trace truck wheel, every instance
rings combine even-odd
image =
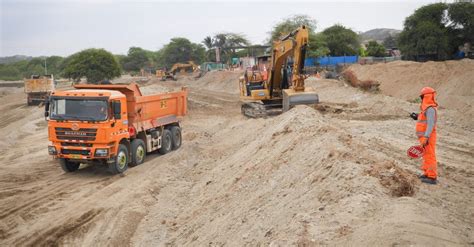
[[[140,139],[134,139],[131,144],[132,154],[130,166],[136,166],[141,164],[144,162],[146,155],[146,149],[144,141]]]
[[[162,144],[160,149],[158,150],[160,154],[165,154],[171,151],[172,149],[172,138],[171,131],[167,129],[164,129],[162,137]]]
[[[59,161],[60,164],[62,169],[66,172],[73,172],[79,169],[80,163],[72,162],[69,161],[69,160],[63,158],[59,159]]]
[[[126,146],[122,144],[119,144],[118,150],[117,154],[113,163],[109,163],[108,167],[110,172],[113,174],[123,173],[128,168],[129,158],[129,154],[128,150]]]
[[[174,150],[178,149],[181,145],[182,142],[181,129],[179,126],[173,126],[172,128],[171,126],[172,144],[172,149]]]

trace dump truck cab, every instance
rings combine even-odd
[[[49,124],[48,128],[50,139],[52,143],[50,154],[56,153],[57,157],[73,160],[89,160],[99,158],[101,159],[114,157],[117,152],[117,144],[122,139],[128,139],[129,137],[126,103],[126,96],[117,91],[107,90],[100,90],[80,89],[62,92],[55,92],[50,96],[49,107]]]
[[[76,171],[81,163],[98,163],[108,165],[111,173],[120,173],[126,170],[129,164],[133,166],[144,162],[145,154],[157,150],[163,154],[179,147],[181,143],[181,132],[178,116],[183,116],[186,111],[186,90],[184,89],[180,92],[167,93],[147,96],[142,96],[137,84],[129,85],[77,85],[75,90],[53,92],[45,105],[45,115],[48,119],[48,133],[51,144],[48,148],[49,154],[58,159],[63,169],[67,172]]]

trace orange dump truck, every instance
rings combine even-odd
[[[48,133],[51,144],[48,148],[48,152],[57,159],[65,172],[72,172],[78,169],[81,163],[100,163],[108,166],[109,171],[114,174],[124,172],[129,166],[135,166],[144,162],[146,154],[156,150],[161,154],[165,154],[181,146],[181,136],[180,119],[187,113],[187,91],[185,87],[179,92],[163,93],[143,96],[137,84],[132,83],[128,85],[113,84],[109,85],[75,85],[75,90],[61,91],[54,91],[45,105],[45,115],[48,119]]]

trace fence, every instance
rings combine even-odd
[[[359,64],[368,64],[381,63],[385,63],[394,61],[401,60],[401,57],[399,56],[393,56],[391,57],[360,57],[358,61]]]
[[[309,58],[305,59],[305,67],[322,66],[322,67],[335,66],[339,64],[350,64],[357,63],[358,61],[358,56],[339,56],[337,57],[327,57]]]
[[[338,66],[338,65],[353,64],[357,63],[362,64],[385,63],[394,61],[401,60],[401,56],[381,57],[370,57],[348,56],[340,56],[338,57],[327,57],[309,58],[305,59],[305,67],[317,67],[330,68]]]

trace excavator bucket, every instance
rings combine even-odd
[[[319,97],[313,89],[309,87],[305,87],[304,91],[296,91],[293,89],[284,89],[283,92],[283,112],[285,112],[289,110],[291,106],[298,105],[308,105],[315,104],[319,103]]]

